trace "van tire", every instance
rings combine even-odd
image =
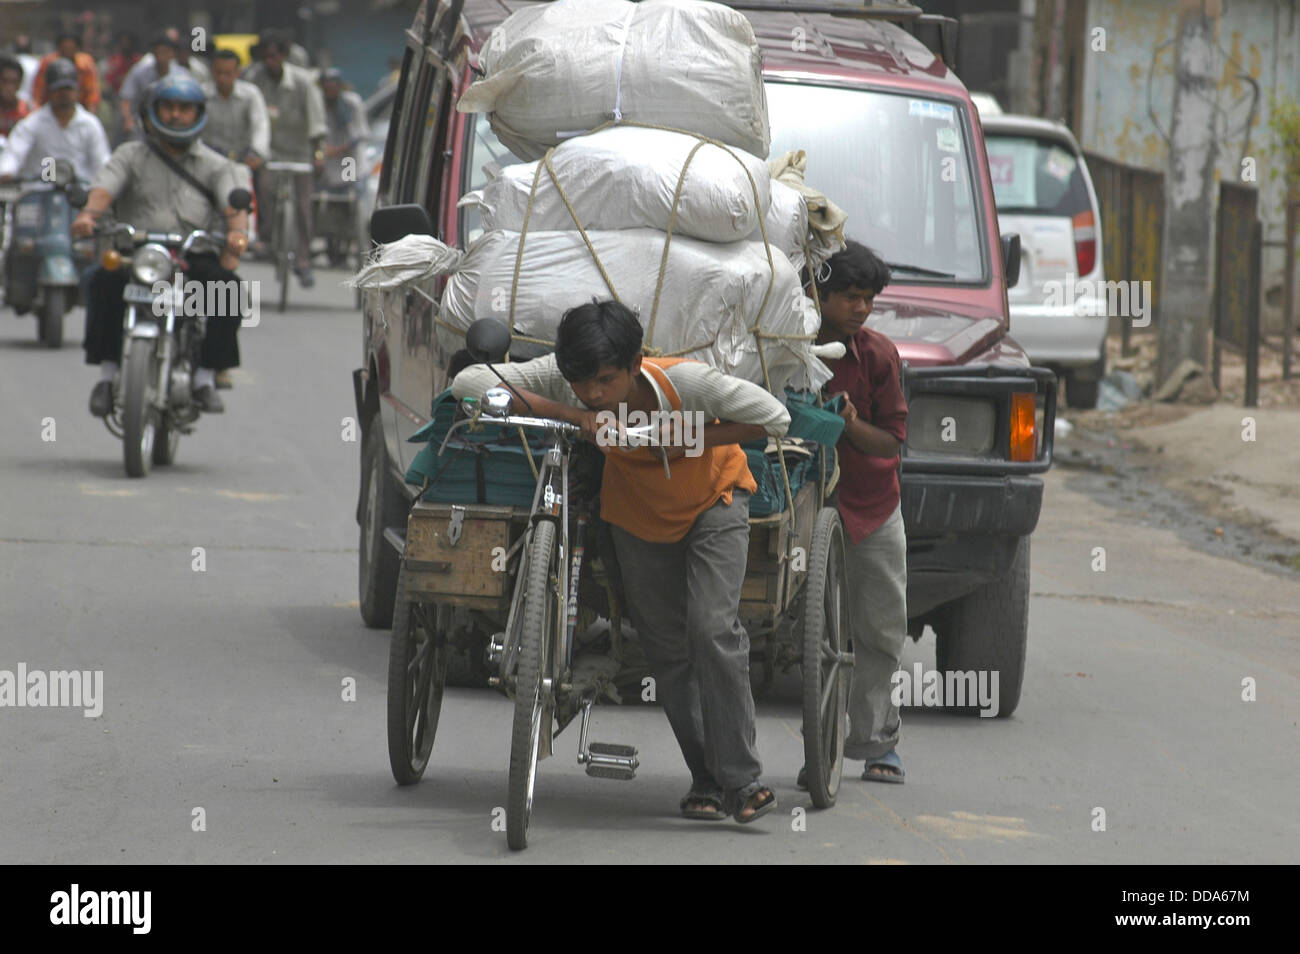
[[[935,621],[937,667],[940,672],[999,671],[997,717],[1009,717],[1018,706],[1023,680],[1027,645],[1030,566],[1030,537],[1019,538],[1015,556],[1006,575],[979,588],[947,606]],[[975,715],[978,709],[968,706],[958,711]],[[946,707],[956,700],[945,700]]]
[[[1091,367],[1067,371],[1065,377],[1066,388],[1065,402],[1068,407],[1078,409],[1094,409],[1097,404],[1101,379],[1106,373],[1106,356],[1104,352]]]
[[[405,510],[389,475],[381,416],[374,413],[365,425],[362,452],[360,500],[360,533],[358,559],[359,606],[362,618],[369,628],[391,629],[401,557],[384,538],[384,529],[389,526],[405,526]]]

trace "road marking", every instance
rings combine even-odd
[[[359,599],[331,604],[337,608],[345,608],[352,609],[359,608]]]
[[[921,815],[915,817],[915,821],[951,838],[962,840],[981,838],[1021,838],[1038,837],[1035,833],[1024,828],[1025,820],[1021,818],[1000,816],[987,816],[954,810],[948,817]]]
[[[282,494],[255,492],[243,492],[227,490],[217,490],[216,495],[246,502],[269,502],[288,499],[289,495]]]
[[[78,489],[83,495],[92,496],[124,497],[138,495],[139,491],[127,488],[114,488],[85,483],[78,483]]]

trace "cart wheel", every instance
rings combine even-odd
[[[446,639],[446,609],[434,605],[410,600],[406,595],[406,570],[404,564],[399,572],[390,646],[387,705],[388,718],[387,733],[391,769],[398,784],[409,785],[419,781],[424,773],[435,738],[443,696],[448,658]]]
[[[834,805],[841,780],[849,681],[847,585],[842,521],[836,509],[827,507],[819,511],[812,535],[801,623],[803,706],[803,735],[807,783],[814,806],[822,810]]]
[[[507,841],[511,850],[521,850],[527,847],[527,836],[532,807],[542,731],[553,710],[552,695],[542,682],[551,675],[551,659],[555,646],[561,604],[553,581],[556,574],[555,524],[540,519],[533,528],[521,613],[521,631],[515,692],[515,704],[509,772],[507,815]]]

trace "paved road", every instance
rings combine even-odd
[[[685,822],[674,815],[687,779],[661,712],[651,707],[598,709],[593,736],[640,746],[643,768],[631,784],[589,779],[572,760],[576,740],[561,735],[558,756],[542,764],[530,850],[513,856],[492,824],[492,808],[504,804],[510,705],[493,693],[450,689],[426,781],[401,790],[390,780],[385,741],[386,634],[364,629],[355,605],[357,444],[342,441],[342,419],[353,413],[349,374],[359,359],[359,320],[334,273],[321,271],[317,288],[240,336],[244,359],[223,417],[209,417],[182,443],[177,464],[140,482],[123,476],[120,445],[85,409],[95,374],[81,363],[81,312],[71,316],[65,349],[54,354],[35,347],[34,321],[0,311],[0,670],[104,670],[103,715],[92,719],[73,709],[0,708],[0,860],[11,862],[831,861],[836,862],[1296,862],[1300,694],[1300,589],[1295,580],[1191,550],[1172,533],[1072,489],[1068,471],[1050,474],[1045,514],[1034,540],[1030,655],[1023,699],[1013,719],[980,720],[909,708],[901,748],[909,776],[902,787],[847,781],[836,809],[818,813],[792,785],[801,753],[795,697],[788,686],[760,704],[759,743],[782,810],[751,827]],[[904,659],[934,666],[933,640],[927,635]],[[1244,677],[1257,679],[1257,702],[1241,701]],[[343,701],[343,680],[356,679],[356,702]],[[42,441],[44,418],[55,419],[55,441]],[[1098,546],[1106,548],[1106,572],[1092,569]],[[1091,828],[1097,807],[1106,809],[1106,831]],[[205,571],[194,572],[194,547],[204,547]],[[807,808],[805,831],[794,824],[796,807]],[[247,276],[269,280],[269,271],[253,265]]]

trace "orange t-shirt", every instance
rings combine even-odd
[[[685,456],[671,462],[671,479],[665,476],[662,458],[656,448],[616,448],[607,455],[601,494],[603,519],[643,540],[661,543],[678,541],[687,534],[698,516],[721,498],[730,504],[733,490],[738,487],[752,493],[758,488],[749,470],[745,453],[738,444],[730,444],[706,449],[697,457]],[[663,369],[689,358],[643,358],[642,366],[660,386],[673,411],[682,411],[681,399]]]

